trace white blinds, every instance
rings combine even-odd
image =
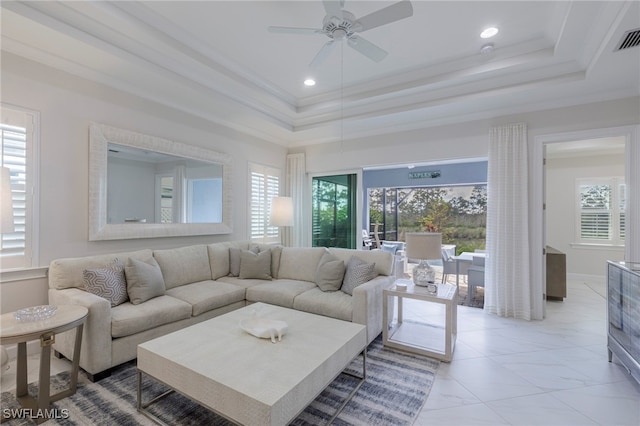
[[[279,241],[279,230],[277,226],[270,226],[269,222],[271,201],[273,197],[279,196],[280,184],[279,170],[267,167],[255,165],[250,165],[251,196],[250,205],[250,239],[253,241]]]
[[[28,193],[29,183],[29,176],[28,159],[30,146],[32,138],[32,127],[27,119],[26,114],[22,114],[21,120],[6,120],[6,111],[3,111],[3,121],[0,125],[0,134],[2,142],[2,156],[1,160],[2,166],[10,169],[10,180],[13,205],[13,212],[14,232],[2,234],[0,257],[2,261],[2,269],[6,269],[30,266],[31,253],[27,243],[30,226],[29,219],[31,194]],[[10,121],[11,125],[5,122]]]

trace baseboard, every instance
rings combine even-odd
[[[606,284],[606,277],[602,275],[593,275],[585,274],[571,273],[567,273],[567,279],[573,281],[579,281],[595,283],[600,284]]]

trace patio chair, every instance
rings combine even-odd
[[[468,276],[467,285],[468,285],[467,298],[467,303],[470,305],[476,287],[485,287],[485,256],[473,256],[472,264],[468,268],[467,272]]]
[[[370,250],[373,244],[373,240],[366,229],[362,229],[362,235],[363,249],[368,250]]]

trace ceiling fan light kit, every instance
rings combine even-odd
[[[326,14],[323,20],[322,29],[271,26],[267,29],[273,33],[281,33],[311,35],[322,34],[330,38],[312,60],[310,64],[311,69],[317,67],[328,55],[337,43],[347,40],[347,45],[375,62],[379,62],[387,56],[387,51],[359,36],[359,33],[409,17],[413,15],[413,8],[409,0],[403,0],[381,9],[358,19],[350,12],[343,9],[344,1],[328,0],[322,0]]]

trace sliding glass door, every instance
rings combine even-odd
[[[312,247],[329,247],[356,248],[356,174],[314,177],[312,181]]]

